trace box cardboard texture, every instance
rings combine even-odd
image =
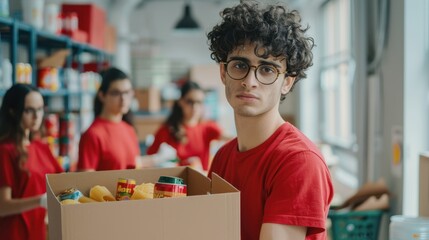
[[[55,174],[47,174],[48,213],[49,219],[49,239],[62,240],[70,240],[101,239],[105,240],[122,239],[139,239],[162,240],[170,239],[197,240],[203,239],[208,240],[235,240],[240,238],[240,194],[238,190],[217,175],[212,175],[212,181],[200,173],[188,167],[178,167],[176,168],[159,168],[135,170],[124,170]],[[121,201],[117,202],[91,203],[71,205],[61,205],[55,196],[64,190],[73,187],[79,189],[84,195],[88,196],[90,188],[96,185],[106,186],[115,195],[117,178],[123,177],[135,179],[138,185],[144,182],[156,182],[161,175],[175,176],[183,178],[188,187],[188,197]]]

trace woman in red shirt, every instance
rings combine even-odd
[[[209,164],[210,144],[212,140],[223,138],[220,127],[213,121],[203,121],[203,107],[205,94],[202,88],[196,83],[192,81],[186,81],[181,88],[181,97],[174,104],[170,114],[165,122],[155,134],[155,138],[153,143],[147,150],[147,154],[151,155],[158,152],[162,143],[166,143],[172,147],[177,151],[178,163],[180,166],[192,165],[205,171],[208,170]]]
[[[130,107],[134,94],[131,82],[126,74],[117,68],[112,67],[101,72],[102,82],[95,99],[94,106],[95,120],[87,130],[82,134],[79,145],[79,151],[78,170],[90,171],[99,170],[108,170],[131,169],[136,167],[136,162],[140,155],[138,140],[132,121]]]
[[[45,173],[58,173],[63,171],[59,164],[53,156],[47,144],[33,136],[38,134],[43,120],[44,108],[43,97],[36,88],[30,85],[16,84],[9,89],[4,96],[2,105],[0,109],[0,227],[1,239],[28,240],[46,240],[46,228],[44,220],[46,213],[46,190]]]

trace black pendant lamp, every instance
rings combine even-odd
[[[175,28],[176,29],[197,29],[199,28],[199,24],[194,20],[191,14],[191,8],[189,4],[187,2],[184,9],[184,14],[183,16],[176,25]]]

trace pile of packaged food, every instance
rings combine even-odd
[[[140,185],[136,185],[136,181],[133,179],[123,178],[119,178],[117,182],[116,192],[115,196],[104,186],[97,185],[92,187],[89,192],[89,197],[82,194],[82,192],[75,188],[67,189],[59,194],[57,197],[60,202],[65,205],[70,204],[88,203],[99,202],[117,201],[128,200],[138,200],[158,198],[181,197],[185,197],[187,194],[187,186],[182,178],[167,176],[160,176],[157,183],[141,183]]]

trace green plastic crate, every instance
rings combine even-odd
[[[379,210],[365,211],[358,211],[342,212],[331,210],[330,211],[327,217],[331,219],[331,234],[332,240],[377,240],[379,232],[381,218],[384,211]]]

